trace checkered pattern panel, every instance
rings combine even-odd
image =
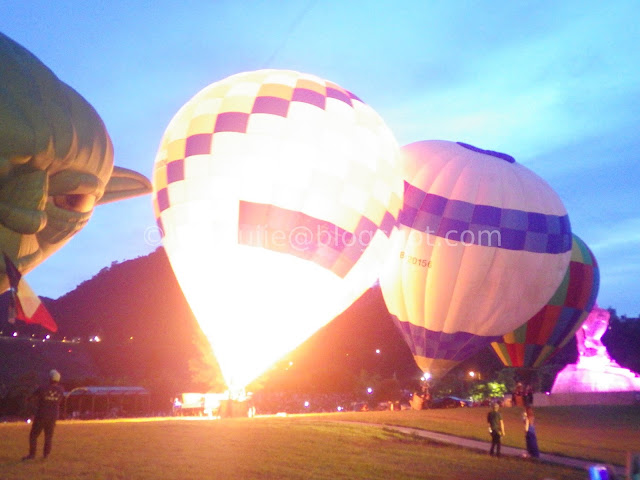
[[[550,339],[557,324],[557,320],[562,316],[562,306],[551,305],[547,305],[538,312],[525,324],[521,328],[524,334],[524,338],[520,341],[524,343],[543,345]]]
[[[160,226],[164,212],[187,198],[176,198],[170,185],[185,183],[184,191],[193,190],[195,173],[194,163],[199,156],[210,156],[213,163],[217,155],[230,155],[238,162],[247,162],[246,168],[237,163],[231,169],[248,172],[260,181],[272,183],[273,196],[260,195],[260,185],[251,186],[252,178],[243,180],[249,197],[245,202],[241,195],[238,237],[242,244],[282,251],[318,263],[344,278],[367,247],[360,239],[371,239],[378,230],[389,236],[399,214],[402,192],[397,189],[397,174],[379,158],[355,159],[362,149],[356,147],[332,156],[332,140],[321,144],[324,137],[333,139],[349,129],[368,129],[373,139],[392,137],[377,114],[354,94],[333,83],[311,75],[279,70],[263,70],[236,75],[204,89],[176,115],[165,135],[156,161],[154,173],[154,210]],[[279,235],[290,236],[304,229],[315,232],[300,245],[295,239],[282,246],[255,232],[267,227],[273,231],[280,229]],[[265,168],[263,176],[257,175],[255,161],[264,157],[277,160]],[[310,177],[300,172],[300,165],[292,163],[300,157],[305,168],[312,168]],[[324,158],[308,159],[309,153],[327,151]],[[377,180],[376,193],[372,193],[369,179]],[[389,171],[373,171],[370,165],[382,166]],[[281,149],[276,153],[258,150],[263,148]],[[359,140],[343,137],[338,139],[347,143]],[[306,141],[318,147],[304,150]],[[238,134],[250,138],[247,143]],[[302,203],[294,201],[304,195]],[[345,121],[346,129],[339,127]]]
[[[371,238],[379,228],[363,216],[354,232],[349,232],[332,223],[315,218],[297,211],[289,210],[271,205],[240,201],[238,243],[258,247],[292,255],[306,260],[310,260],[332,271],[343,278],[360,258],[367,245],[358,240],[364,238]]]
[[[463,361],[486,347],[493,342],[497,341],[501,337],[491,336],[482,336],[476,335],[466,332],[456,332],[452,333],[438,332],[406,322],[400,321],[397,317],[393,316],[394,323],[399,328],[413,355],[434,359],[440,359],[456,361]]]
[[[571,249],[571,231],[568,215],[560,216],[510,209],[506,209],[485,205],[477,205],[464,201],[454,200],[428,193],[405,181],[404,203],[399,215],[398,222],[413,229],[450,240],[511,250],[521,250],[539,253],[563,253]]]

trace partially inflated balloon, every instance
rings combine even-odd
[[[545,181],[507,155],[479,149],[466,144],[443,141],[421,141],[402,147],[405,185],[404,200],[397,227],[392,236],[392,251],[380,279],[382,292],[389,309],[421,368],[437,377],[504,334],[520,326],[547,302],[563,279],[570,257],[571,237],[569,219],[561,200]]]
[[[595,303],[599,287],[599,271],[595,257],[584,242],[574,234],[570,262],[562,282],[549,302],[529,320],[523,325],[503,337],[500,341],[492,343],[493,349],[505,366],[520,367],[539,367],[553,354],[570,340],[584,322]]]
[[[291,71],[265,70],[235,75],[205,88],[179,110],[166,130],[156,160],[154,174],[154,210],[163,234],[163,243],[179,283],[205,334],[209,339],[228,384],[241,388],[347,307],[375,281],[388,247],[389,237],[401,205],[402,189],[397,142],[377,113],[348,90],[315,76]]]

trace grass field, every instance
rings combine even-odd
[[[574,407],[551,407],[537,408],[535,412],[537,437],[541,451],[545,452],[621,465],[625,464],[627,451],[640,452],[640,406],[578,406]],[[486,426],[486,416],[488,408],[470,408],[395,412],[391,411],[379,412],[345,413],[338,418],[394,425],[409,426],[471,438],[489,441],[489,435]],[[506,436],[503,440],[503,444],[521,448],[525,447],[521,408],[505,408],[501,411],[505,424]]]
[[[56,428],[53,451],[49,460],[19,461],[26,452],[29,424],[0,424],[0,478],[4,480],[23,479],[249,479],[446,479],[499,480],[587,479],[586,472],[518,458],[493,458],[484,453],[451,446],[444,446],[370,425],[340,424],[339,419],[422,427],[486,440],[485,408],[447,410],[355,413],[214,420],[165,419],[106,421],[61,421]],[[539,440],[543,451],[550,451],[546,446],[557,444],[558,453],[564,453],[571,440],[563,441],[553,437],[561,435],[571,439],[584,439],[582,453],[604,451],[616,458],[628,447],[639,450],[640,409],[618,407],[613,409],[600,408],[587,416],[596,416],[586,423],[582,410],[539,409]],[[522,447],[522,426],[514,409],[503,409],[507,431],[506,443]]]
[[[172,420],[141,422],[61,422],[57,428],[54,450],[49,459],[22,463],[18,459],[25,453],[28,425],[2,425],[1,431],[3,448],[0,454],[0,476],[3,480],[22,479],[260,479],[414,479],[427,478],[447,480],[456,479],[583,479],[584,472],[507,458],[496,459],[483,454],[452,447],[441,446],[374,427],[328,422],[324,419],[299,417],[232,419],[214,421]]]

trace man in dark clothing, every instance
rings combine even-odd
[[[59,408],[64,396],[64,390],[60,383],[60,373],[52,369],[49,373],[50,380],[49,385],[38,388],[33,395],[37,399],[36,411],[29,437],[29,454],[22,459],[27,460],[34,459],[36,454],[38,436],[44,429],[44,458],[47,458],[51,451],[54,428],[59,415]]]
[[[495,451],[496,456],[500,457],[501,441],[501,437],[505,435],[504,425],[502,417],[499,411],[499,407],[498,403],[494,403],[491,410],[486,417],[489,424],[489,430],[491,435],[492,441],[489,454],[493,456]]]

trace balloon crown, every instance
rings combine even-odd
[[[479,148],[472,145],[461,142],[455,142],[459,145],[470,150],[478,152],[484,154],[496,157],[506,161],[510,163],[515,163],[515,159],[511,156],[507,154],[503,153]]]

